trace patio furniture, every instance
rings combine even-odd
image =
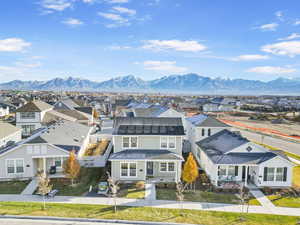
[[[56,174],[56,166],[51,166],[50,169],[49,173],[52,174]]]
[[[55,196],[59,191],[57,189],[55,189],[51,191],[47,194],[48,199],[49,198],[54,198]]]

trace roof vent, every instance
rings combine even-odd
[[[253,151],[252,150],[252,147],[249,146],[245,149],[249,152]]]

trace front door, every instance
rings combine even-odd
[[[153,176],[153,162],[147,162],[147,176]]]

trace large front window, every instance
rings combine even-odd
[[[136,177],[137,175],[137,170],[136,166],[137,167],[136,163],[121,163],[121,177]]]
[[[160,165],[160,172],[174,172],[175,170],[175,163],[173,162],[161,162]]]
[[[160,140],[161,145],[161,149],[168,149],[166,148],[172,149],[176,148],[176,137],[170,137],[162,136]]]
[[[219,169],[218,172],[219,176],[225,176],[226,175],[226,171],[227,167],[222,165],[218,167],[220,168]]]
[[[35,129],[35,125],[23,125],[21,126],[22,128],[23,134],[28,135],[30,135]]]
[[[274,181],[275,172],[275,168],[267,168],[266,182],[267,181]]]
[[[284,168],[276,168],[276,181],[283,181],[284,177]]]
[[[7,160],[7,173],[9,174],[13,174],[24,173],[24,160],[22,159],[11,159]]]
[[[137,148],[138,146],[138,138],[136,137],[123,137],[123,148]]]
[[[264,181],[274,181],[285,182],[287,179],[287,167],[280,167],[276,168],[272,167],[265,167],[264,170]]]
[[[63,163],[62,161],[64,160],[60,157],[58,157],[54,159],[54,164],[57,168],[61,168]]]
[[[21,112],[20,115],[21,119],[34,119],[35,117],[35,112]]]
[[[229,166],[228,169],[228,175],[231,176],[235,176],[235,166]]]

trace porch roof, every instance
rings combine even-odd
[[[173,152],[167,150],[149,149],[127,149],[129,150],[125,150],[118,152],[112,154],[109,159],[110,161],[117,160],[173,160],[184,161],[183,157],[180,155]]]

